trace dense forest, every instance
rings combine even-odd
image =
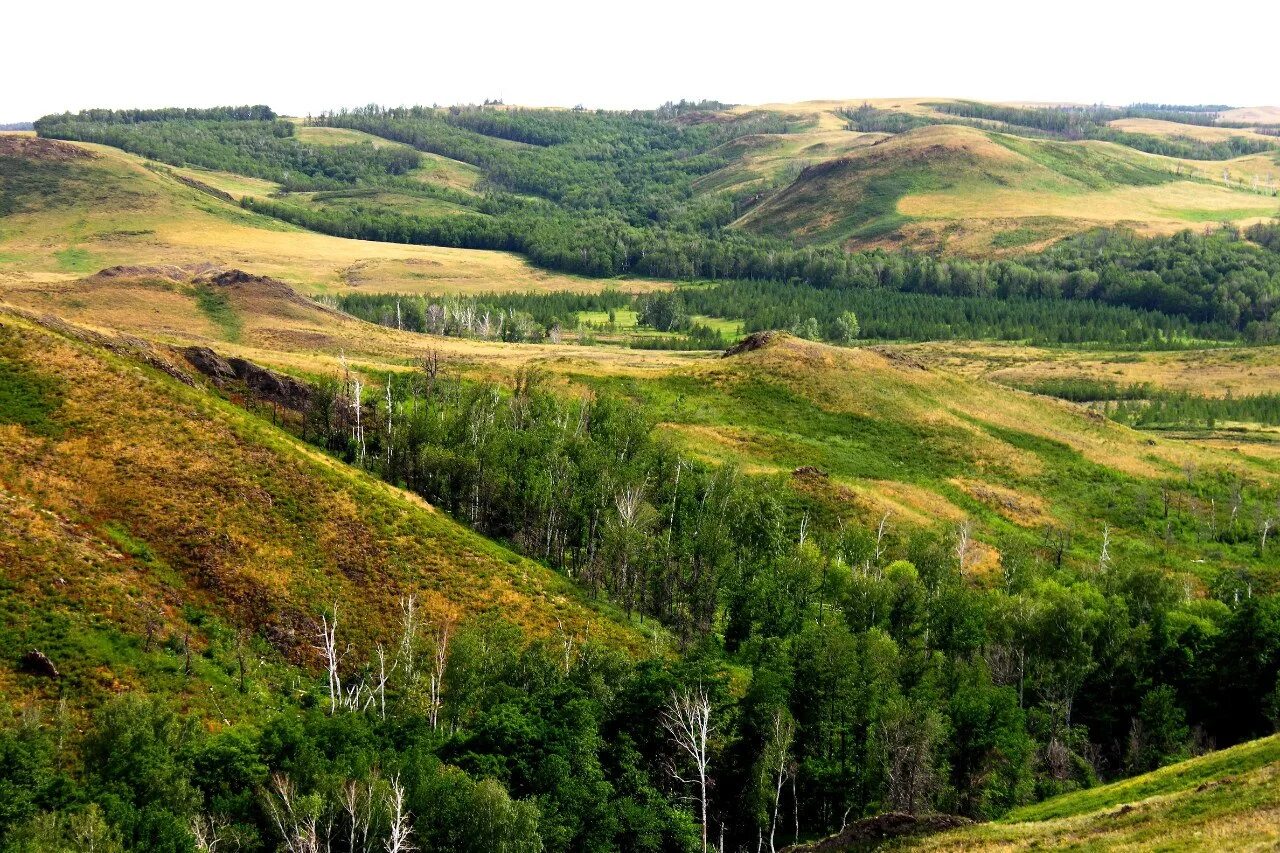
[[[366,321],[408,331],[510,341],[557,341],[558,332],[580,329],[580,314],[636,310],[640,325],[660,332],[693,332],[697,315],[739,321],[744,332],[784,329],[805,338],[848,346],[852,342],[992,339],[1028,342],[1039,345],[1095,345],[1126,349],[1174,349],[1243,339],[1242,333],[1223,323],[1193,323],[1182,317],[1088,301],[1053,301],[1020,297],[997,299],[974,296],[948,296],[873,289],[821,289],[796,283],[741,281],[682,288],[670,293],[635,296],[614,290],[597,293],[498,293],[475,297],[427,298],[419,295],[349,294],[326,302]],[[688,340],[692,349],[724,348],[721,339],[696,336]],[[628,345],[645,346],[647,342],[633,338]],[[847,315],[859,318],[850,328]]]

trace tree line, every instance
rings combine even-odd
[[[304,144],[295,138],[295,125],[285,120],[168,118],[134,122],[116,122],[48,117],[37,123],[37,131],[44,137],[110,145],[135,154],[175,166],[197,166],[272,180],[290,191],[332,189],[359,183],[377,183],[406,173],[419,166],[419,154],[399,147],[376,147],[370,144],[334,146]]]
[[[133,124],[147,122],[184,121],[275,121],[279,115],[267,105],[243,105],[206,108],[112,109],[99,108],[83,110],[76,113],[67,112],[45,116],[35,122],[35,129],[41,130],[51,125],[76,123],[115,124]]]

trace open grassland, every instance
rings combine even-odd
[[[546,344],[511,344],[421,335],[367,323],[303,297],[280,281],[258,278],[222,286],[199,285],[195,271],[168,267],[138,267],[123,275],[97,275],[74,281],[33,282],[0,290],[0,301],[42,314],[51,314],[97,330],[115,330],[174,345],[208,345],[225,352],[309,376],[337,375],[342,356],[370,366],[410,369],[432,350],[452,364],[489,376],[505,375],[521,367],[543,364],[572,365],[574,369],[603,372],[644,373],[706,358],[706,354],[631,350],[615,347],[592,348]]]
[[[1280,123],[1280,106],[1260,106],[1258,107],[1243,107],[1229,110],[1221,114],[1221,120],[1233,122],[1243,122],[1261,124],[1275,124]]]
[[[366,292],[447,293],[540,290],[596,291],[608,287],[644,290],[671,286],[660,282],[618,282],[543,272],[509,253],[403,245],[337,238],[305,231],[247,211],[177,179],[176,172],[234,195],[268,193],[269,183],[203,170],[148,169],[146,160],[105,146],[77,144],[94,156],[66,162],[48,159],[37,146],[16,157],[0,157],[0,183],[6,196],[13,198],[14,211],[0,222],[0,288],[20,288],[28,284],[71,279],[112,265],[213,265],[244,268],[288,281],[306,292],[331,292],[357,286]]]
[[[1046,348],[990,342],[913,343],[894,347],[936,368],[1016,384],[1026,384],[1039,380],[1081,377],[1124,385],[1149,384],[1154,388],[1212,397],[1280,392],[1280,347],[1243,347],[1153,352],[1113,352]]]
[[[1272,850],[1280,840],[1280,738],[1270,737],[1193,759],[1124,781],[1063,796],[1017,810],[1001,820],[890,846],[892,850],[1023,850],[1034,849],[1147,851],[1152,850]]]
[[[733,155],[733,163],[701,177],[693,185],[699,192],[744,191],[755,187],[763,190],[794,181],[805,168],[871,145],[886,137],[882,134],[849,132],[841,126],[832,128],[821,122],[814,129],[785,134],[760,134],[735,140],[723,147],[719,153]],[[836,118],[833,114],[823,113],[825,117]]]
[[[1253,174],[1266,175],[1266,155],[1221,163],[1187,161],[1147,155],[1110,143],[1033,140],[957,126],[937,126],[917,129],[831,159],[804,171],[794,183],[752,208],[736,225],[763,234],[815,242],[871,245],[908,240],[970,253],[1036,248],[1064,235],[1100,225],[1127,224],[1147,233],[1169,233],[1197,223],[1227,221],[1246,223],[1266,219],[1280,212],[1280,200],[1253,187]],[[1221,180],[1222,170],[1234,168],[1239,177],[1227,184]]]
[[[640,635],[585,607],[568,581],[466,530],[414,497],[338,463],[206,391],[185,385],[129,356],[144,350],[154,362],[186,366],[166,351],[107,340],[120,354],[106,352],[96,337],[44,328],[10,313],[0,318],[0,506],[0,575],[5,583],[3,645],[6,674],[25,649],[40,647],[64,665],[73,684],[87,693],[125,690],[174,675],[173,650],[142,648],[148,624],[159,621],[161,636],[190,634],[200,648],[247,624],[260,627],[280,661],[310,663],[314,618],[335,602],[350,618],[351,637],[372,644],[394,620],[397,596],[414,592],[434,618],[459,617],[493,608],[540,634],[556,631],[558,621],[637,649]],[[22,676],[20,688],[35,690],[38,682]]]
[[[1149,118],[1127,118],[1108,121],[1109,126],[1122,131],[1172,138],[1182,137],[1211,142],[1223,141],[1235,137],[1240,137],[1268,142],[1276,142],[1276,137],[1266,135],[1250,129],[1195,125]]]

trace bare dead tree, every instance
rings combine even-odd
[[[386,429],[386,462],[389,467],[391,462],[393,450],[393,422],[394,408],[390,375],[388,375],[385,385],[385,403],[387,412]]]
[[[427,379],[427,398],[430,399],[433,394],[435,385],[440,371],[440,359],[438,351],[433,347],[427,351],[422,360],[422,369]]]
[[[887,549],[887,545],[885,541],[887,533],[887,525],[890,515],[890,511],[886,511],[881,518],[877,526],[875,547],[874,554],[874,561],[877,566],[881,563],[883,556]]]
[[[790,756],[790,752],[795,732],[795,725],[790,715],[779,709],[774,712],[771,721],[770,739],[766,747],[765,755],[773,783],[773,806],[770,824],[769,841],[770,853],[776,853],[775,837],[783,788],[789,776],[793,775],[794,768]]]
[[[248,659],[248,644],[246,632],[242,630],[237,632],[235,643],[235,654],[238,670],[238,688],[240,693],[247,693]]]
[[[567,676],[570,672],[572,664],[575,641],[574,637],[568,632],[563,623],[563,621],[557,618],[558,631],[561,638],[563,653],[563,664],[564,674]]]
[[[1108,523],[1104,522],[1102,528],[1102,541],[1098,560],[1099,571],[1104,571],[1109,567],[1111,562],[1110,549],[1111,538],[1110,529]]]
[[[957,557],[960,576],[964,577],[971,555],[973,545],[972,538],[972,521],[968,518],[964,518],[957,528],[956,541],[954,552]]]
[[[234,834],[231,830],[230,821],[224,816],[212,814],[198,814],[193,818],[189,827],[197,850],[201,853],[217,853],[222,843],[234,841]]]
[[[369,833],[373,814],[373,795],[375,781],[372,777],[366,785],[350,779],[344,785],[340,793],[341,806],[347,817],[348,829],[348,853],[368,853],[370,837]]]
[[[345,653],[339,651],[336,640],[336,635],[338,624],[338,607],[336,601],[332,608],[332,620],[329,614],[322,613],[319,629],[320,645],[315,647],[325,656],[330,702],[330,713],[336,713],[340,702],[345,698],[339,671],[339,664]]]
[[[934,717],[905,707],[899,713],[887,715],[877,723],[877,746],[888,787],[887,800],[894,810],[915,814],[927,807],[939,781],[934,766],[934,751],[940,734],[939,725]]]
[[[440,712],[443,706],[443,691],[448,659],[448,647],[450,635],[451,623],[450,619],[443,619],[435,630],[434,654],[429,681],[429,696],[428,715],[433,732],[438,729]]]
[[[707,793],[710,756],[710,737],[714,730],[711,721],[711,702],[706,689],[701,687],[672,692],[667,703],[660,713],[660,722],[693,769],[695,776],[689,779],[681,772],[677,763],[672,764],[670,773],[677,782],[687,785],[697,784],[697,795],[700,811],[701,845],[703,853],[707,852]]]
[[[416,595],[410,594],[399,599],[401,614],[401,637],[398,655],[398,664],[403,667],[407,684],[412,684],[417,675],[417,661],[416,661],[419,627]]]
[[[322,853],[322,844],[318,816],[302,802],[291,780],[283,773],[274,773],[271,777],[271,790],[264,792],[265,808],[272,819],[282,839],[284,850],[288,853]],[[323,847],[328,847],[326,838]]]
[[[383,846],[386,853],[408,853],[417,849],[411,839],[412,831],[411,816],[405,807],[405,792],[397,774],[389,780],[386,805],[390,822],[390,832]]]
[[[390,669],[387,666],[387,654],[384,646],[380,641],[376,646],[375,651],[378,662],[378,679],[376,688],[380,717],[385,719],[386,713],[386,703],[385,696],[388,679],[395,670],[395,661]]]

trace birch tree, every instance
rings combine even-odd
[[[405,791],[397,774],[390,779],[386,799],[386,806],[390,825],[389,834],[384,844],[385,853],[408,853],[417,849],[411,841],[412,830],[410,814],[405,807]]]
[[[325,657],[330,701],[330,714],[336,713],[340,702],[344,701],[344,692],[340,676],[339,665],[344,652],[339,651],[337,644],[338,607],[335,601],[330,614],[322,613],[319,627],[320,645],[316,647]]]
[[[789,777],[795,775],[790,753],[795,733],[795,724],[790,714],[784,709],[776,709],[772,715],[769,739],[766,743],[763,755],[764,767],[770,775],[771,786],[772,812],[770,821],[769,846],[771,853],[776,853],[776,845],[775,838],[783,789]]]
[[[672,692],[667,703],[660,713],[660,722],[675,744],[677,753],[692,768],[693,776],[686,776],[678,760],[671,765],[670,772],[674,779],[682,785],[697,785],[697,797],[700,813],[701,847],[703,853],[707,851],[708,772],[710,761],[710,737],[714,730],[711,720],[711,702],[707,690],[700,686],[696,688]]]

